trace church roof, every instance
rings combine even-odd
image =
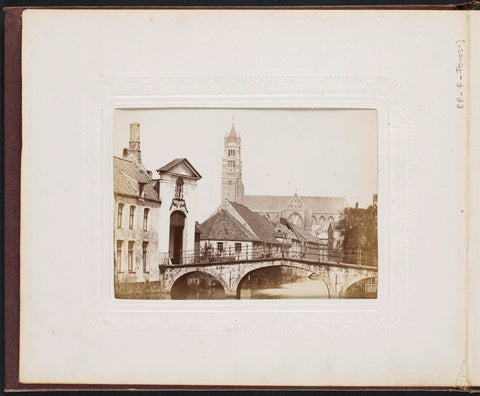
[[[301,202],[303,208],[311,211],[315,213],[335,213],[342,212],[348,205],[344,197],[326,197],[304,196],[285,196],[263,195],[244,195],[243,203],[251,209],[257,211],[280,211],[284,209],[288,209],[290,202],[295,198]]]
[[[190,177],[198,180],[202,177],[199,173],[193,166],[186,158],[176,158],[157,170],[157,172],[161,174],[164,173],[172,173],[180,175],[186,177]]]
[[[242,241],[250,241],[254,240],[258,241],[258,237],[250,232],[238,221],[224,209],[220,209],[217,213],[212,216],[199,225],[202,240],[219,240]]]
[[[153,181],[147,173],[135,162],[117,157],[113,156],[113,169],[114,189],[114,193],[138,198],[140,194],[140,184],[145,184],[144,198],[148,200],[157,201],[161,202],[158,192],[154,188],[155,181]]]

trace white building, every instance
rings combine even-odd
[[[183,257],[193,256],[195,248],[195,221],[197,217],[197,207],[196,203],[197,183],[201,176],[186,158],[177,158],[157,170],[160,176],[159,182],[159,193],[163,203],[164,203],[160,209],[159,240],[159,251],[167,253],[172,264],[179,264]],[[164,259],[168,257],[165,255]]]
[[[127,284],[159,281],[159,264],[179,264],[186,252],[195,250],[196,188],[200,175],[186,158],[177,158],[157,170],[160,178],[153,178],[153,172],[146,170],[141,160],[140,139],[140,124],[131,122],[129,147],[123,150],[123,158],[113,156],[114,202],[114,267],[116,284]]]

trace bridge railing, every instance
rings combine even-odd
[[[325,246],[318,249],[298,249],[279,247],[256,246],[240,249],[242,250],[228,249],[221,250],[213,249],[204,249],[192,251],[187,251],[159,253],[158,262],[164,265],[179,265],[217,263],[250,260],[256,260],[274,258],[284,258],[297,259],[315,262],[332,262],[374,267],[378,267],[378,254],[374,251],[367,251],[359,249],[329,249]]]

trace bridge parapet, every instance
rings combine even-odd
[[[348,264],[369,267],[378,267],[378,255],[376,251],[363,251],[360,249],[352,249],[348,250],[323,248],[316,250],[303,251],[291,250],[280,248],[258,248],[246,249],[239,251],[231,249],[219,251],[211,249],[203,249],[200,251],[184,251],[177,255],[177,261],[173,262],[172,258],[174,255],[169,252],[159,254],[159,259],[158,263],[161,265],[181,265],[217,263],[236,262],[250,261],[270,259],[280,259],[303,260],[312,262],[327,263]]]

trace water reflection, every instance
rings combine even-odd
[[[212,276],[203,272],[193,272],[179,278],[172,287],[170,295],[172,300],[186,299],[184,300],[220,299],[225,299],[226,297],[224,287]]]
[[[285,283],[276,288],[260,289],[242,288],[240,296],[241,299],[296,299],[329,298],[328,290],[326,287],[324,282],[320,280],[315,280],[307,278],[303,278],[291,283]]]

